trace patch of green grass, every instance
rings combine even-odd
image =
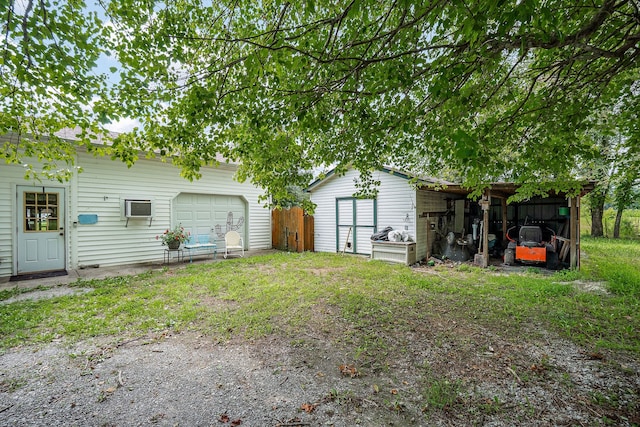
[[[0,290],[0,301],[6,300],[22,292],[20,292],[19,288],[15,287],[13,288]]]
[[[432,378],[424,388],[422,393],[425,400],[424,411],[440,410],[454,406],[457,403],[462,391],[462,384],[459,380],[439,379]]]
[[[131,334],[143,333],[147,331],[164,329],[177,318],[183,324],[195,318],[197,311],[193,309],[195,302],[191,297],[189,288],[184,281],[168,281],[166,276],[158,275],[154,276],[142,275],[131,277],[121,277],[83,282],[81,286],[94,288],[92,292],[82,295],[66,296],[36,301],[22,301],[0,307],[0,333],[3,347],[12,346],[24,341],[47,342],[57,337],[65,337],[71,339],[80,339],[92,336],[124,333]]]
[[[487,415],[495,415],[501,413],[503,410],[503,404],[500,400],[498,396],[495,396],[491,399],[488,398],[481,401],[478,406],[479,410],[483,413]],[[526,403],[527,407],[531,406],[528,401]]]
[[[27,380],[20,378],[7,378],[0,381],[0,392],[7,393],[11,393],[16,391],[21,388],[27,384]]]
[[[99,335],[137,336],[161,330],[195,330],[221,340],[234,336],[253,338],[277,333],[291,339],[299,339],[310,328],[326,333],[330,339],[347,347],[347,355],[368,369],[384,369],[394,356],[394,349],[404,348],[407,333],[437,317],[444,323],[458,321],[477,324],[516,340],[524,333],[533,334],[539,324],[544,329],[551,329],[582,345],[640,352],[639,279],[635,270],[640,251],[633,242],[618,242],[615,270],[603,256],[611,244],[595,239],[584,239],[583,248],[587,255],[583,259],[584,270],[580,273],[568,271],[545,275],[534,272],[506,275],[469,266],[462,268],[434,267],[428,275],[399,265],[368,261],[362,257],[315,253],[283,253],[204,264],[196,264],[180,269],[151,272],[136,276],[77,282],[73,285],[94,289],[89,293],[35,301],[24,301],[0,306],[0,349],[26,343],[48,342],[61,336],[71,341]],[[605,295],[580,291],[572,283],[577,280],[606,280],[612,293]]]
[[[640,318],[638,314],[639,298],[633,293],[607,295],[579,290],[572,282],[576,280],[603,280],[600,276],[594,277],[590,272],[559,272],[550,276],[531,271],[520,274],[507,275],[487,273],[476,274],[472,272],[458,275],[442,270],[440,283],[429,282],[423,283],[418,279],[406,282],[411,285],[435,292],[440,305],[449,307],[449,313],[494,328],[498,327],[504,331],[510,331],[515,338],[523,333],[530,334],[535,333],[537,325],[554,330],[577,343],[595,348],[621,349],[636,352],[640,352]],[[629,270],[633,270],[636,260],[631,257],[619,262]],[[613,288],[621,283],[610,275]]]
[[[589,255],[584,257],[581,268],[585,274],[592,276],[597,280],[603,280],[607,282],[608,287],[611,292],[620,295],[626,295],[640,297],[640,241],[635,240],[592,238],[582,238],[582,249]]]

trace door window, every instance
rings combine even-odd
[[[24,192],[24,206],[23,215],[25,232],[59,231],[59,200],[58,193],[37,192]]]

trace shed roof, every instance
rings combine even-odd
[[[458,185],[454,183],[434,177],[421,176],[389,166],[385,166],[378,169],[381,172],[385,172],[389,174],[403,179],[410,180],[414,179],[418,181],[418,186],[437,185]],[[328,182],[340,176],[336,171],[337,168],[333,168],[322,177],[315,180],[306,188],[306,191],[311,192]]]
[[[506,182],[496,182],[489,185],[488,189],[490,192],[491,196],[499,198],[508,198],[516,194],[521,185],[516,183]],[[438,190],[450,193],[464,195],[471,194],[472,190],[461,185],[457,184],[448,184]],[[595,187],[596,181],[587,181],[582,187],[579,196],[581,197],[592,191]],[[551,191],[548,193],[552,196],[566,196],[566,192],[559,192]],[[428,187],[428,184],[423,186],[424,188]]]
[[[418,182],[418,187],[424,189],[431,189],[435,191],[443,191],[449,193],[467,196],[474,191],[460,184],[433,177],[423,176],[415,174],[388,166],[386,166],[379,169],[379,170],[407,180],[416,179]],[[521,185],[516,183],[508,182],[496,182],[489,185],[490,194],[494,197],[501,198],[508,198],[516,194]],[[306,190],[311,192],[333,179],[340,176],[336,173],[336,168],[332,168],[324,177],[315,180],[308,186]],[[580,194],[580,198],[585,195],[594,190],[596,181],[588,181],[583,184]],[[552,191],[548,194],[552,196],[566,196],[566,192],[556,192]]]

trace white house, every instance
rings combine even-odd
[[[82,167],[83,172],[74,174],[69,183],[25,181],[23,168],[18,165],[1,165],[0,170],[0,281],[36,273],[63,273],[70,269],[162,262],[165,248],[157,238],[167,229],[180,224],[193,235],[207,235],[218,243],[218,251],[224,250],[224,233],[229,229],[236,229],[243,238],[245,249],[271,248],[271,219],[270,210],[257,201],[264,192],[250,183],[238,183],[233,178],[236,167],[230,164],[201,168],[202,178],[191,182],[181,177],[178,168],[156,159],[139,159],[131,169],[119,161],[114,161],[106,157],[96,157],[78,149],[76,164]]]

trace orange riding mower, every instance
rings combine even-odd
[[[504,253],[504,264],[511,265],[517,262],[532,265],[545,264],[546,268],[555,269],[558,267],[558,255],[556,251],[557,246],[555,233],[552,229],[545,227],[546,233],[543,233],[543,229],[539,226],[524,225],[519,227],[515,226],[508,229],[506,235],[509,242]],[[517,238],[512,237],[513,230],[518,229]]]

